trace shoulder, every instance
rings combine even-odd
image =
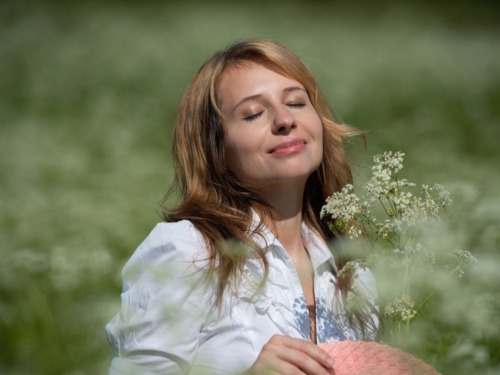
[[[190,221],[184,220],[179,222],[167,223],[158,223],[139,246],[133,254],[125,266],[123,272],[124,274],[141,272],[145,269],[158,268],[166,267],[167,263],[171,267],[175,267],[175,263],[186,266],[193,265],[198,262],[204,262],[208,257],[208,251],[202,235],[194,226]]]
[[[182,221],[169,223],[164,222],[156,224],[156,225],[138,248],[138,252],[144,252],[151,248],[159,248],[167,251],[172,250],[172,246],[178,246],[198,244],[202,245],[204,242],[201,234],[189,220],[183,220]],[[191,248],[191,246],[185,246]]]

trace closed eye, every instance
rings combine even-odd
[[[304,107],[306,105],[305,102],[293,102],[286,104],[291,107],[297,108]]]
[[[263,112],[258,112],[256,113],[255,113],[248,115],[243,118],[244,120],[249,122],[255,120],[261,116]]]

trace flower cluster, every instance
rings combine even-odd
[[[403,294],[401,297],[395,298],[385,305],[384,311],[384,315],[392,317],[396,317],[403,322],[408,322],[418,313],[415,309],[415,304],[413,300],[407,295]]]
[[[363,202],[353,191],[353,186],[349,184],[328,198],[321,211],[321,217],[331,217],[331,229],[335,232],[354,238],[368,235],[370,240],[375,241],[381,238],[393,241],[397,235],[406,229],[413,227],[423,220],[432,219],[438,219],[439,210],[450,205],[451,201],[449,194],[442,186],[437,184],[431,187],[423,184],[419,195],[415,195],[410,189],[417,186],[407,180],[398,178],[398,173],[403,167],[403,160],[404,154],[400,152],[385,152],[384,154],[374,156],[373,176],[365,185]],[[378,205],[386,215],[385,220],[379,221],[373,213],[374,205]]]
[[[456,273],[461,278],[464,274],[466,269],[478,261],[468,250],[462,250],[456,249],[451,252],[452,263],[449,267],[451,273]]]
[[[424,240],[429,229],[429,224],[436,226],[440,219],[440,211],[451,204],[450,194],[439,183],[433,186],[423,185],[419,187],[415,184],[399,176],[403,166],[404,153],[399,152],[386,152],[374,157],[374,164],[372,168],[372,175],[358,196],[355,192],[353,186],[349,184],[328,198],[320,213],[322,219],[326,219],[331,230],[341,237],[354,240],[355,246],[366,248],[367,242],[370,251],[362,258],[347,263],[344,270],[339,271],[339,276],[351,274],[355,264],[370,267],[383,266],[383,270],[394,278],[391,292],[379,301],[382,314],[396,323],[408,325],[428,299],[427,297],[417,305],[411,294],[411,279],[418,272],[432,272],[435,261],[434,251],[426,245]],[[448,258],[452,261],[445,267],[452,273],[462,277],[466,268],[473,264],[476,260],[467,250],[453,250]]]

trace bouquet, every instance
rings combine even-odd
[[[355,277],[356,267],[368,267],[374,272],[378,288],[377,304],[385,327],[394,335],[404,333],[408,334],[410,330],[410,322],[422,312],[431,299],[436,289],[436,282],[443,273],[451,277],[461,277],[469,266],[477,261],[467,250],[444,248],[446,244],[437,244],[433,241],[442,237],[440,229],[443,224],[440,213],[452,203],[449,194],[441,184],[418,186],[399,175],[403,167],[404,154],[400,152],[387,152],[373,156],[374,163],[371,177],[357,195],[352,185],[348,185],[328,198],[321,211],[321,217],[328,219],[329,227],[341,240],[341,251],[346,251],[353,260],[347,263],[339,273],[339,278],[348,275]],[[355,302],[361,298],[359,291],[354,288],[347,294],[347,308],[355,308]]]

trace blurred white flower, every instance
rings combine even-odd
[[[372,268],[385,275],[390,273],[389,291],[382,291],[379,303],[383,316],[394,322],[396,327],[400,327],[402,322],[409,329],[409,322],[416,316],[432,295],[433,291],[423,296],[418,294],[411,284],[417,280],[433,279],[424,272],[435,272],[436,252],[442,253],[441,247],[426,246],[427,237],[438,238],[446,238],[439,224],[441,211],[452,203],[449,192],[441,185],[418,185],[398,176],[403,167],[404,154],[400,152],[386,152],[373,157],[372,175],[358,197],[351,183],[328,198],[321,211],[321,218],[326,219],[331,230],[341,237],[356,240],[356,247],[362,247],[364,242],[368,242],[370,252],[360,259],[350,262],[339,272],[339,276],[352,275],[355,263]],[[475,263],[475,259],[468,251],[454,250],[445,258],[449,261],[444,268],[461,277],[467,268]],[[360,297],[354,289],[347,297],[347,303],[353,305]]]
[[[385,305],[384,310],[384,315],[391,317],[406,323],[416,316],[417,312],[415,308],[415,303],[408,295],[404,294],[401,297],[395,298]]]
[[[477,263],[477,259],[467,250],[462,250],[456,249],[451,252],[452,264],[448,266],[451,273],[456,273],[461,278],[464,274],[466,269],[473,265],[473,264]]]

